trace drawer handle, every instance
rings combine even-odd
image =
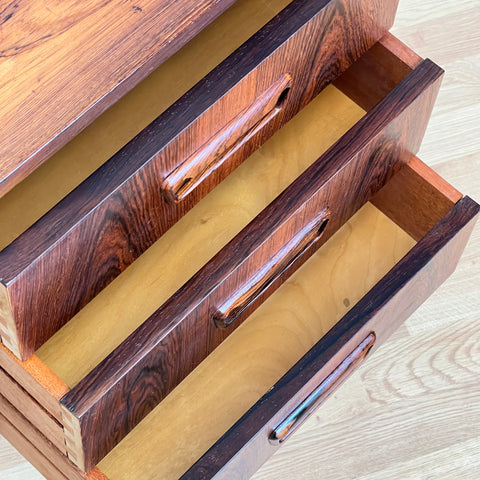
[[[269,88],[260,95],[232,120],[216,133],[198,150],[188,158],[164,179],[162,187],[167,200],[171,203],[177,203],[181,201],[218,168],[237,150],[278,115],[284,106],[290,90],[291,82],[291,74],[284,74]]]
[[[319,241],[326,228],[330,218],[330,211],[327,207],[319,212],[319,214],[284,245],[278,252],[259,268],[253,276],[236,290],[229,299],[224,302],[216,311],[213,317],[215,324],[218,328],[225,328],[232,324],[248,306],[252,304],[265,290],[268,286],[272,283],[309,248]]]
[[[372,331],[342,362],[314,391],[309,397],[305,400],[284,420],[273,430],[269,437],[269,442],[274,445],[280,445],[296,431],[315,411],[348,377],[355,369],[363,363],[369,352],[375,343],[376,337]]]

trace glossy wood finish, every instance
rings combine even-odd
[[[263,376],[269,377],[270,368],[258,361],[264,356],[265,341],[270,337],[264,335],[265,328],[265,324],[262,329],[257,321],[261,318],[266,319],[270,318],[272,325],[278,325],[281,317],[284,317],[285,325],[293,327],[291,315],[294,313],[289,311],[288,305],[292,306],[292,301],[298,293],[300,285],[296,280],[291,282],[290,291],[285,291],[282,295],[282,301],[277,307],[275,302],[267,303],[253,316],[257,316],[257,320],[245,323],[224,345],[213,354],[213,358],[209,359],[202,367],[191,376],[163,403],[170,404],[163,413],[167,413],[167,417],[161,415],[162,408],[160,408],[160,414],[154,413],[142,422],[138,429],[135,429],[131,436],[109,455],[101,465],[103,473],[108,473],[107,477],[113,480],[124,479],[128,479],[132,478],[132,474],[137,475],[141,474],[142,478],[149,479],[158,478],[159,473],[162,473],[162,478],[178,478],[173,474],[166,474],[160,465],[162,464],[162,457],[167,462],[163,464],[173,467],[172,471],[174,473],[176,461],[174,461],[175,455],[179,455],[183,459],[181,463],[188,462],[188,457],[184,458],[190,448],[186,449],[182,448],[184,436],[178,436],[175,432],[181,431],[192,440],[198,437],[194,432],[204,432],[207,436],[216,435],[215,431],[218,431],[218,424],[220,424],[220,430],[223,423],[223,415],[218,415],[222,412],[226,413],[227,423],[232,414],[232,406],[231,402],[224,402],[224,399],[240,388],[243,389],[245,384],[249,381],[253,382],[257,375],[252,375],[252,369],[246,368],[247,381],[237,381],[241,378],[235,369],[242,371],[244,362],[238,360],[245,359],[245,346],[255,349],[255,342],[264,347],[259,349],[259,359],[253,358],[249,360],[255,364]],[[313,274],[313,278],[319,278],[318,276],[321,272],[326,273],[333,282],[333,286],[337,284],[333,279],[336,278],[339,286],[348,283],[343,275],[334,274],[338,269],[343,270],[343,259],[352,269],[352,259],[354,265],[356,258],[359,262],[359,257],[353,252],[358,251],[358,247],[348,239],[354,232],[359,230],[352,224],[344,230],[348,238],[342,237],[332,244],[333,250],[329,249],[322,254],[325,264],[321,262],[311,263],[316,258],[314,257],[297,274],[298,279],[304,278],[306,273],[305,268],[309,269]],[[344,302],[343,298],[346,294],[354,304],[357,298],[351,288],[342,289],[334,291],[340,297],[336,299],[328,292],[321,294],[325,299],[325,303],[320,309],[314,308],[313,312],[310,312],[311,307],[308,307],[309,303],[306,298],[317,299],[319,293],[311,279],[307,274],[305,286],[310,292],[311,297],[303,298],[299,300],[301,306],[301,313],[294,309],[301,317],[306,314],[315,316],[322,325],[326,317],[325,313],[330,310],[328,306],[329,302],[338,303],[337,308],[339,314],[347,306]],[[375,243],[371,245],[371,254],[363,257],[368,264],[374,261],[375,251],[380,258],[386,253],[381,250],[387,249],[386,245],[390,245],[390,249],[397,249],[401,243],[399,237],[388,239],[384,237],[380,237],[380,242],[374,240],[377,238],[378,220],[371,224],[366,224],[363,229],[364,241],[368,243],[373,240]],[[277,347],[281,357],[285,357],[285,348],[291,352],[293,345],[298,350],[304,351],[306,347],[300,337],[309,338],[312,334],[308,323],[314,323],[313,318],[309,320],[305,319],[306,323],[301,327],[298,328],[298,332],[302,332],[299,338],[292,343],[293,335],[285,335],[285,330],[280,327],[278,339],[282,338],[283,340]],[[189,399],[191,397],[187,393],[189,387],[199,395],[199,402],[195,402],[195,407],[200,403],[198,406],[202,411],[201,403],[205,401],[205,405],[210,405],[212,412],[217,421],[212,425],[210,421],[210,416],[205,412],[199,416]],[[225,391],[217,388],[211,388],[214,384],[217,387],[225,382],[219,380],[229,376],[218,375],[218,364],[228,372],[233,369],[231,377],[232,382],[232,386],[228,386],[228,381]],[[225,348],[230,340],[238,343],[243,334],[244,345],[240,344],[237,349],[238,359],[230,358],[230,363],[221,361],[223,349],[224,358],[232,357],[232,348]],[[352,276],[357,280],[352,283],[354,286],[358,280],[367,281],[368,277],[374,284],[375,282],[369,267],[368,272],[354,269],[356,273]],[[251,395],[246,389],[244,393],[237,393],[235,402],[239,403],[248,404]],[[169,408],[173,410],[171,419],[175,419],[173,425],[169,423],[170,427],[167,431],[163,431],[161,427],[165,422],[168,417]],[[211,371],[211,380],[213,383],[211,386],[206,380],[210,377],[205,377],[209,368]],[[272,360],[280,371],[284,368],[275,361],[275,355],[271,355]],[[183,420],[186,422],[184,428],[177,426],[175,422]],[[265,308],[271,313],[267,315],[261,315],[259,311]],[[210,427],[206,428],[202,428],[202,417]],[[42,442],[37,442],[35,445],[45,451]],[[216,394],[220,400],[220,403],[212,400],[211,396],[215,397]],[[55,459],[55,452],[51,452],[48,458]],[[38,457],[35,461],[30,455],[30,460],[41,467],[38,463]],[[0,426],[3,434],[10,438],[8,433]],[[200,395],[202,387],[206,389],[205,395]],[[397,251],[397,258],[401,258],[402,254],[401,251]],[[268,379],[264,391],[269,391]],[[267,305],[274,306],[274,310],[268,310]],[[272,348],[277,342],[272,338]],[[196,443],[191,441],[189,445],[194,450],[196,448],[190,445]],[[346,250],[342,245],[346,244],[350,247]],[[189,413],[193,414],[192,419],[188,420]],[[326,325],[321,329],[325,328],[324,332],[330,328]],[[28,444],[27,447],[22,447],[28,454]],[[173,434],[172,438],[168,437],[168,432]],[[47,478],[57,479],[47,474]],[[172,453],[168,454],[168,448],[171,448]],[[351,259],[348,259],[348,251],[351,255]],[[45,457],[41,456],[40,461],[45,460]],[[411,218],[411,222],[414,223],[416,219]],[[91,479],[92,471],[87,477]],[[279,311],[275,314],[275,307]],[[324,312],[319,317],[319,312]],[[257,335],[252,334],[257,330]],[[329,271],[334,277],[330,277]],[[289,287],[282,287],[283,290]],[[280,345],[286,342],[285,346]],[[254,388],[255,393],[258,388]],[[178,414],[173,413],[178,410]],[[214,430],[212,434],[209,430]],[[254,343],[251,341],[256,338]],[[328,265],[331,265],[331,271]],[[301,287],[303,291],[303,282]],[[200,382],[198,385],[194,382]],[[391,267],[387,266],[387,270]],[[367,290],[371,287],[367,286]],[[311,342],[307,341],[307,345]],[[290,344],[290,348],[286,347]],[[236,388],[232,388],[234,384]],[[260,382],[264,381],[260,379]]]
[[[254,0],[237,0],[235,4],[209,25],[126,95],[118,101],[64,147],[49,159],[0,200],[0,249],[4,248],[58,203],[62,199],[172,105],[176,101],[266,24],[288,4],[291,0],[276,0],[267,3]]]
[[[311,217],[306,225],[287,239],[283,246],[269,258],[264,258],[261,266],[241,283],[234,287],[226,299],[215,304],[215,309],[212,318],[218,328],[227,328],[234,322],[241,317],[242,313],[266,292],[270,285],[289,269],[304,255],[306,251],[314,249],[316,243],[320,242],[330,220],[331,216],[330,210],[327,206]],[[277,231],[272,235],[278,235]]]
[[[41,345],[128,266],[197,202],[321,90],[357,59],[386,32],[393,20],[397,2],[372,0],[313,0],[306,2],[296,0],[246,43],[35,224],[0,253],[2,279],[7,291],[3,318],[5,342],[20,358],[25,358]],[[219,147],[226,134],[232,141],[227,146]],[[210,153],[209,148],[218,143],[218,148]]]
[[[233,118],[222,118],[217,111],[213,119],[208,123],[213,126],[212,131],[219,127],[220,129],[205,141],[206,142],[183,160],[180,156],[181,163],[170,172],[166,174],[162,185],[162,189],[167,201],[177,203],[183,200],[219,169],[244,145],[278,116],[283,110],[292,85],[292,77],[287,68],[285,73],[278,78],[269,88],[262,92],[248,104]],[[170,155],[163,155],[164,164],[168,163]],[[223,106],[224,110],[229,108],[228,104]],[[214,122],[217,116],[218,127]],[[192,139],[188,139],[188,143],[192,143]],[[223,120],[224,126],[220,125]],[[187,134],[191,135],[188,129]],[[175,156],[179,156],[178,151]]]
[[[281,477],[296,480],[350,480],[360,477],[364,480],[374,480],[431,477],[446,480],[476,480],[480,460],[479,435],[472,426],[478,417],[479,376],[478,347],[480,340],[478,325],[480,308],[478,255],[480,251],[480,229],[478,224],[455,273],[368,361],[322,408],[253,478],[257,480],[272,480]],[[478,115],[480,103],[480,82],[476,82],[480,57],[476,49],[480,33],[474,20],[480,13],[472,0],[437,2],[430,0],[420,3],[410,0],[402,0],[397,26],[398,35],[424,55],[430,55],[448,70],[421,151],[425,161],[455,186],[480,198]],[[44,478],[4,439],[0,437],[0,476],[5,480],[38,480]],[[335,286],[336,275],[334,270],[331,275],[324,276],[322,281]],[[160,449],[145,458],[160,458]],[[342,305],[342,292],[337,290],[339,297],[335,299]],[[298,309],[290,309],[299,315]]]
[[[64,422],[68,427],[67,447],[73,461],[83,468],[89,469],[105,455],[232,331],[215,329],[212,321],[216,305],[221,305],[236,285],[251,277],[273,252],[278,252],[289,238],[310,222],[313,214],[327,207],[331,212],[329,224],[320,241],[304,251],[302,256],[266,287],[265,291],[243,311],[241,318],[245,318],[297,268],[373,194],[383,186],[399,164],[406,162],[419,147],[439,87],[442,70],[427,59],[421,64],[266,209],[194,277],[61,400],[64,407]],[[111,423],[107,412],[116,411],[115,422]]]
[[[168,434],[159,427],[164,423],[166,419],[160,415],[155,424],[155,413],[154,416],[150,416],[141,424],[140,429],[132,432],[133,437],[129,436],[127,442],[122,444],[121,446],[112,452],[111,458],[107,457],[106,461],[102,462],[102,470],[105,475],[108,471],[107,477],[113,480],[128,478],[132,478],[131,474],[142,474],[142,478],[150,479],[157,478],[162,471],[162,478],[177,478],[176,476],[164,475],[159,463],[162,464],[161,460],[169,450],[162,449],[162,441],[168,442],[164,445],[166,446],[173,441],[182,443],[183,437],[175,434],[175,432],[180,431],[175,428],[173,434],[173,438],[170,440],[163,438]],[[182,412],[182,415],[174,415],[171,417],[180,421],[185,414],[188,418],[189,411],[193,409],[193,418],[198,419],[195,421],[190,421],[186,420],[185,430],[182,429],[185,435],[192,439],[196,438],[195,434],[196,430],[196,423],[200,421],[199,430],[207,433],[210,429],[201,427],[203,415],[199,415],[195,413],[195,408],[192,408],[192,404],[188,401],[189,396],[184,393],[186,392],[179,391],[178,394],[174,393],[172,398],[169,397],[167,401],[175,413],[176,409],[180,412]],[[225,406],[220,407],[217,402],[212,401],[207,397],[217,394],[212,392],[212,390],[217,390],[211,388],[206,381],[209,377],[205,377],[206,370],[202,375],[202,371],[200,370],[187,380],[179,389],[187,388],[190,387],[199,394],[200,385],[207,383],[204,387],[206,390],[205,395],[201,395],[202,401],[203,401],[204,396],[206,404],[210,404],[213,411],[218,413],[224,410],[230,414],[231,414],[231,407],[229,407],[230,402],[219,402],[225,404]],[[247,324],[251,327],[249,331],[243,331],[243,328],[238,330],[236,334],[244,334],[244,341],[253,348],[252,343],[252,333],[257,329],[259,346],[260,345],[265,343],[265,335],[258,331],[259,326],[257,321]],[[293,298],[298,292],[299,285],[295,280],[291,285],[290,295],[287,291],[282,296],[286,302],[284,306],[280,303],[277,308],[279,313],[284,310],[286,305],[291,303]],[[211,368],[211,379],[215,385],[222,384],[218,376],[218,369],[216,366],[221,357],[215,357],[206,362],[211,366],[205,368]],[[339,268],[338,259],[332,257],[333,251],[326,252],[323,256],[327,263],[331,263],[333,268],[332,273]],[[382,238],[380,243],[376,246],[372,244],[372,252],[378,252],[382,249],[378,246],[384,246],[387,244],[394,245],[400,245],[398,239],[390,239],[394,241],[386,242],[386,238]],[[175,456],[174,451],[177,455],[183,449],[178,445],[171,445],[172,451],[172,455],[167,455],[166,464],[171,465],[177,463],[173,460]],[[367,224],[366,228],[364,230],[365,238],[367,242],[377,237],[375,235],[376,229]],[[310,268],[318,278],[319,272],[329,271],[329,268],[317,262],[314,266],[312,263],[313,270]],[[345,243],[345,239],[339,239],[336,245],[339,250],[340,260],[344,257],[349,257],[345,253],[344,249],[341,245]],[[278,324],[279,316],[273,312],[276,310],[271,310],[272,315],[267,315],[273,323]],[[288,308],[286,308],[285,325],[291,325],[292,323],[291,313],[288,313]],[[315,292],[316,290],[310,279],[305,285],[308,285],[311,290],[310,295],[318,296]],[[292,336],[285,336],[284,332],[281,328],[280,336],[289,344],[292,340]],[[245,358],[245,349],[243,346],[239,346],[238,351],[239,358]],[[232,373],[232,383],[238,385],[238,381],[239,377],[237,373]],[[239,394],[238,399],[242,399],[243,403],[248,402],[249,395]],[[233,362],[232,366],[235,365],[240,369],[243,362],[232,359],[230,360]],[[298,272],[301,276],[297,278],[305,277],[305,268],[312,262],[308,262],[302,270]],[[232,356],[232,350],[224,347],[222,352],[228,356]],[[261,372],[269,371],[270,369],[265,367],[267,365],[257,365]],[[247,368],[246,373],[249,379],[253,381],[252,370]],[[225,399],[226,393],[221,390],[217,392],[220,399]],[[352,226],[346,229],[347,233],[347,236],[352,234],[355,230]],[[370,272],[368,275],[360,274],[356,279],[365,279],[371,276]],[[337,277],[338,282],[345,283],[345,279],[342,274]],[[223,421],[217,414],[215,425],[215,429],[217,425]],[[42,442],[38,442],[35,444],[45,452],[45,448]],[[354,244],[347,242],[350,248],[346,251],[355,251]],[[340,301],[342,308],[346,308],[342,301],[342,292],[336,292],[340,294]],[[196,388],[195,385],[195,374],[199,375],[197,379],[200,383]],[[351,296],[353,292],[350,290],[349,295],[353,302],[355,302],[355,295]],[[300,331],[309,330],[306,324],[298,330]],[[228,386],[226,392],[231,393],[236,390]],[[210,416],[204,417],[206,422],[213,427],[210,422]],[[332,296],[327,293],[325,298],[333,302]],[[55,458],[55,452],[51,452],[48,458],[53,459]],[[300,303],[304,306],[309,304],[303,298]],[[225,366],[227,370],[230,368],[228,364],[224,365],[224,362],[220,361],[220,365]],[[263,348],[259,350],[259,355],[264,355],[264,350]],[[9,433],[2,429],[2,432],[9,438]],[[304,349],[305,347],[300,340],[300,349]],[[180,455],[180,458],[187,454],[184,450]],[[56,477],[52,477],[50,473],[47,478],[54,480]],[[282,346],[278,345],[280,352],[284,352]],[[223,478],[221,471],[216,478]],[[243,475],[243,472],[235,472],[236,475]],[[446,256],[451,258],[450,255],[451,252],[446,252]],[[369,262],[371,262],[374,255],[369,256]],[[232,478],[247,478],[249,477],[237,476]],[[257,364],[257,360],[251,358],[251,361]],[[244,465],[248,464],[249,460],[244,460]],[[153,469],[148,468],[148,464],[152,464]],[[350,261],[345,258],[346,264],[348,265]],[[391,320],[390,312],[388,312],[388,319]],[[311,334],[311,332],[302,334],[302,336]],[[141,451],[145,456],[144,460],[140,453]],[[146,438],[150,438],[149,442],[145,443]],[[314,312],[318,310],[314,310],[313,314],[318,316],[319,314]],[[40,460],[45,460],[45,457],[41,456]],[[412,218],[411,221],[413,224],[416,220]],[[93,473],[92,471],[88,476],[89,479]],[[28,444],[27,449],[23,448],[28,454]],[[197,477],[200,478],[214,478],[212,477]],[[442,234],[439,238],[446,238]],[[241,385],[249,382],[240,382]],[[268,386],[266,386],[265,391],[269,390]],[[319,311],[324,312],[323,307]],[[230,340],[234,340],[234,336],[232,336]],[[297,340],[293,343],[297,346]],[[225,478],[231,478],[227,474]],[[281,370],[283,367],[277,367]],[[38,466],[38,457],[36,460]],[[150,461],[155,458],[154,462]],[[383,255],[383,253],[379,253],[379,255]],[[354,253],[352,257],[356,257]],[[269,305],[273,305],[271,301]],[[338,311],[342,311],[340,307]],[[291,294],[295,295],[292,298]],[[147,436],[142,437],[142,434]],[[236,389],[241,387],[237,386]],[[324,327],[328,330],[328,327]],[[214,355],[217,355],[217,351]],[[401,253],[399,258],[402,256]]]
[[[408,235],[368,203],[318,251],[233,334],[196,369],[99,464],[100,470],[111,480],[130,480],[138,477],[144,480],[176,480],[226,431],[358,301],[392,268],[415,243]],[[360,250],[368,255],[357,255]],[[342,273],[348,269],[348,278]],[[319,280],[323,286],[318,288]]]
[[[360,367],[366,359],[376,341],[375,333],[371,332],[335,369],[331,374],[322,381],[322,383],[283,420],[273,429],[269,436],[269,442],[275,446],[279,446],[289,438],[302,426],[335,391],[338,387],[342,385],[356,369]]]
[[[68,391],[67,384],[73,386],[166,300],[296,178],[366,113],[334,87],[329,86],[279,132],[176,224],[144,255],[139,259],[37,352],[23,363],[0,347],[0,363],[43,407],[56,416],[60,408],[58,393]],[[204,447],[209,447],[216,438],[212,438]]]
[[[458,202],[452,209],[357,305],[319,342],[231,429],[181,478],[198,480],[231,478],[246,479],[275,451],[275,447],[267,440],[274,426],[319,384],[343,357],[370,332],[375,332],[378,346],[445,280],[454,269],[470,235],[480,210],[480,206],[467,197]]]
[[[54,416],[59,408],[58,398],[75,385],[186,282],[307,168],[365,114],[363,110],[331,85],[321,93],[279,132],[177,223],[128,269],[42,347],[24,363],[0,347],[0,361],[12,376]]]
[[[0,90],[0,117],[3,125],[0,136],[0,197],[30,173],[53,153],[75,136],[93,120],[193,37],[219,14],[233,4],[234,0],[185,0],[174,2],[150,0],[140,0],[135,3],[110,0],[99,2],[90,0],[79,3],[71,0],[63,3],[35,1],[6,2],[0,13],[1,36],[0,59],[0,75],[2,79]]]

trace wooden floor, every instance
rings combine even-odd
[[[255,476],[253,480],[276,480],[280,477],[291,480],[411,480],[427,479],[480,480],[480,226],[477,227],[455,274],[406,323],[302,428]],[[400,0],[400,7],[393,33],[424,57],[429,57],[446,69],[446,74],[427,134],[419,156],[461,191],[480,201],[480,29],[480,0]],[[39,480],[43,478],[5,441],[0,438],[0,479],[5,480]]]
[[[253,480],[361,480],[480,480],[480,225],[477,225],[466,251],[455,273],[406,323],[302,428],[255,476]],[[422,56],[430,58],[447,70],[439,96],[419,157],[462,192],[480,202],[480,0],[401,0],[393,33]]]

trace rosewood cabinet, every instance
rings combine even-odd
[[[37,77],[39,94],[19,97],[0,113],[8,121],[14,108],[23,113],[5,124],[19,135],[5,135],[1,146],[8,154],[1,162],[0,317],[0,432],[49,479],[248,479],[455,269],[480,209],[416,157],[440,86],[444,70],[417,55],[389,33],[398,2],[370,0],[265,1],[241,0],[219,2],[143,2],[130,6],[127,17],[110,2],[86,4],[63,13],[43,14],[31,45],[24,42],[21,19],[37,18],[40,6],[16,7],[6,15],[8,58],[18,54],[20,67],[37,51],[44,55],[45,63],[17,74],[26,87]],[[83,28],[99,35],[95,42],[66,57],[72,46],[53,47]],[[40,99],[49,107],[27,122],[27,113]],[[12,95],[16,87],[5,84],[0,95]],[[114,32],[107,39],[101,26]]]

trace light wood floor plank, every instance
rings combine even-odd
[[[322,408],[255,476],[253,480],[275,480],[282,478],[293,480],[422,480],[478,480],[480,476],[480,337],[480,229],[478,225],[456,272],[406,324]],[[401,0],[393,33],[421,55],[431,58],[445,68],[447,73],[419,156],[461,191],[480,201],[480,29],[480,3],[476,0]],[[43,478],[0,437],[0,478],[11,480],[39,480]],[[389,387],[380,390],[378,380]]]

